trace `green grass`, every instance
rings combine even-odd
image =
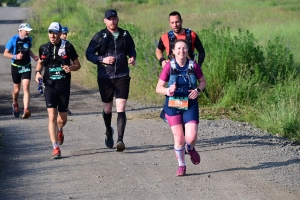
[[[68,0],[64,1],[51,0],[47,1],[33,1],[33,12],[29,20],[34,30],[32,34],[34,38],[34,51],[43,43],[47,42],[47,28],[52,21],[58,21],[62,24],[68,26],[71,31],[68,38],[74,45],[80,57],[82,68],[79,73],[74,73],[73,78],[75,82],[89,87],[96,88],[96,67],[85,59],[85,50],[90,40],[95,33],[104,27],[103,18],[105,9],[114,8],[118,11],[120,19],[120,27],[127,29],[133,37],[136,45],[137,55],[137,66],[131,68],[131,87],[130,98],[137,101],[158,104],[163,104],[164,97],[157,95],[155,89],[158,77],[161,69],[155,57],[155,50],[157,42],[162,33],[169,30],[168,15],[171,11],[177,10],[181,13],[184,27],[188,27],[198,33],[206,51],[206,58],[203,65],[203,70],[208,83],[207,88],[210,98],[206,98],[203,94],[199,101],[203,111],[201,116],[210,119],[222,118],[226,117],[235,120],[246,121],[261,128],[286,137],[291,140],[300,142],[299,127],[299,84],[300,43],[298,35],[300,31],[300,7],[299,0],[229,0],[223,1],[215,0],[205,1],[183,0],[150,0],[104,1],[100,4],[93,0]]]

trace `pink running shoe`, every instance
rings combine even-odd
[[[186,174],[186,166],[179,166],[176,173],[176,176],[185,176]]]
[[[61,157],[61,152],[59,148],[60,147],[55,147],[53,150],[52,154],[52,158],[55,159],[60,159]]]
[[[192,150],[188,150],[187,146],[186,144],[186,149],[188,152],[190,156],[191,161],[194,165],[198,165],[199,164],[201,159],[200,160],[200,156],[199,153],[195,150],[195,146]]]

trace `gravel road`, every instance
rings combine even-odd
[[[73,113],[64,129],[65,135],[65,143],[61,146],[62,154],[62,160],[51,160],[52,148],[47,129],[47,114],[44,103],[44,98],[39,95],[37,89],[37,84],[32,80],[31,89],[31,104],[32,116],[28,119],[14,118],[11,113],[11,97],[12,83],[10,73],[10,60],[3,57],[4,45],[11,36],[17,32],[18,25],[26,18],[29,8],[6,8],[0,7],[0,130],[3,145],[0,149],[0,199],[118,199],[135,199],[156,200],[167,199],[178,200],[183,199],[244,200],[271,200],[275,199],[294,200],[300,200],[300,148],[283,139],[257,129],[246,123],[236,122],[228,120],[200,120],[198,142],[196,146],[201,155],[201,165],[194,166],[187,156],[187,177],[175,177],[177,163],[173,149],[173,137],[167,124],[157,118],[148,119],[143,116],[150,112],[157,113],[160,107],[129,102],[127,114],[129,118],[125,134],[126,151],[119,153],[105,147],[104,142],[104,126],[101,114],[102,109],[99,92],[72,84],[72,90],[70,108]],[[116,130],[116,114],[113,113],[113,124]]]

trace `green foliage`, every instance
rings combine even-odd
[[[295,141],[300,142],[300,112],[299,108],[300,104],[299,77],[295,78],[292,73],[289,78],[270,89],[258,98],[257,103],[255,106],[257,111],[255,122],[258,126],[275,133],[278,133],[283,136]]]

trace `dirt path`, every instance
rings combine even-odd
[[[27,8],[0,8],[0,132],[3,136],[1,141],[4,146],[0,148],[0,199],[140,199],[220,199],[241,200],[239,199],[260,200],[286,199],[295,200],[300,199],[300,146],[293,146],[288,142],[252,127],[246,123],[233,122],[228,120],[208,121],[204,120],[200,121],[198,147],[202,160],[201,164],[197,166],[192,165],[187,156],[187,177],[175,177],[177,164],[173,150],[173,139],[169,128],[167,124],[158,119],[143,119],[143,113],[156,112],[159,108],[130,102],[128,108],[128,121],[125,136],[126,151],[119,153],[105,147],[104,142],[104,126],[101,114],[102,108],[98,91],[89,90],[73,85],[70,108],[74,114],[69,116],[69,121],[64,129],[65,135],[65,142],[61,147],[63,159],[57,160],[51,160],[51,153],[52,149],[47,130],[47,115],[44,103],[44,98],[38,95],[37,84],[32,81],[31,88],[32,97],[31,102],[32,117],[27,120],[11,117],[11,97],[12,83],[10,73],[10,60],[3,57],[4,45],[11,36],[17,32],[17,27],[26,17]],[[116,129],[116,118],[113,114],[113,124]]]

